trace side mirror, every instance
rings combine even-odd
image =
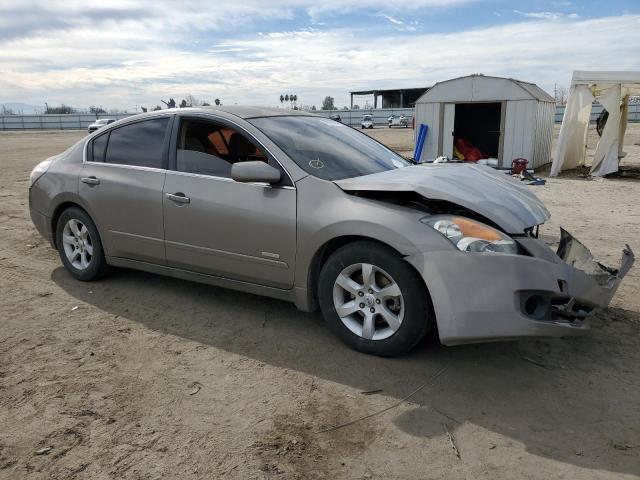
[[[238,182],[256,182],[273,184],[281,180],[281,174],[279,170],[262,161],[248,161],[246,162],[240,162],[232,164],[231,173],[231,178]]]

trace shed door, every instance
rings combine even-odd
[[[451,103],[446,103],[444,107],[442,147],[442,155],[452,159],[453,157],[454,129],[455,123],[455,104]]]

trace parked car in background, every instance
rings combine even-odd
[[[333,114],[328,117],[332,120],[339,122],[341,122],[341,116],[338,114]]]
[[[390,129],[393,126],[398,126],[407,128],[409,126],[409,122],[407,118],[403,115],[392,115],[387,119],[388,121],[388,125]]]
[[[72,277],[87,282],[107,273],[108,266],[133,268],[291,301],[301,310],[312,311],[319,306],[330,329],[353,349],[389,357],[410,351],[435,326],[442,343],[447,345],[523,337],[578,335],[589,330],[587,318],[598,307],[606,307],[635,259],[630,248],[624,250],[619,268],[608,268],[594,260],[587,248],[562,229],[557,252],[538,237],[538,227],[551,217],[548,211],[527,185],[487,166],[457,163],[416,165],[354,128],[308,112],[250,107],[168,109],[120,120],[79,141],[65,152],[41,162],[32,171],[29,182],[29,213],[38,231],[58,250],[61,261]]]
[[[91,133],[103,127],[116,121],[115,119],[109,118],[102,118],[104,119],[99,119],[94,122],[88,126],[88,132]]]
[[[369,129],[373,129],[374,124],[373,120],[373,116],[370,114],[364,114],[361,123],[361,128],[364,129],[368,128]]]

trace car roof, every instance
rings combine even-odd
[[[251,106],[242,106],[235,105],[231,106],[218,106],[196,107],[188,109],[190,110],[199,110],[204,112],[221,111],[244,119],[260,117],[287,116],[316,116],[315,114],[306,111],[280,108],[275,108]]]
[[[243,106],[213,106],[209,107],[193,107],[165,109],[132,115],[115,122],[115,128],[126,124],[144,119],[167,115],[186,115],[195,113],[206,114],[213,114],[218,113],[220,117],[225,117],[229,119],[234,116],[238,118],[246,119],[264,117],[291,116],[324,117],[309,112],[297,110],[278,108],[274,108]]]

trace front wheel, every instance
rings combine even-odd
[[[377,243],[364,241],[350,244],[334,252],[324,264],[320,274],[318,295],[321,309],[329,328],[349,346],[364,353],[390,357],[407,353],[426,335],[432,323],[433,316],[430,299],[422,280],[409,264],[391,249]]]
[[[107,267],[100,238],[95,224],[85,211],[76,207],[71,207],[64,211],[58,218],[56,232],[56,242],[60,257],[66,269],[77,279],[83,281],[90,281],[98,278],[106,272]]]

